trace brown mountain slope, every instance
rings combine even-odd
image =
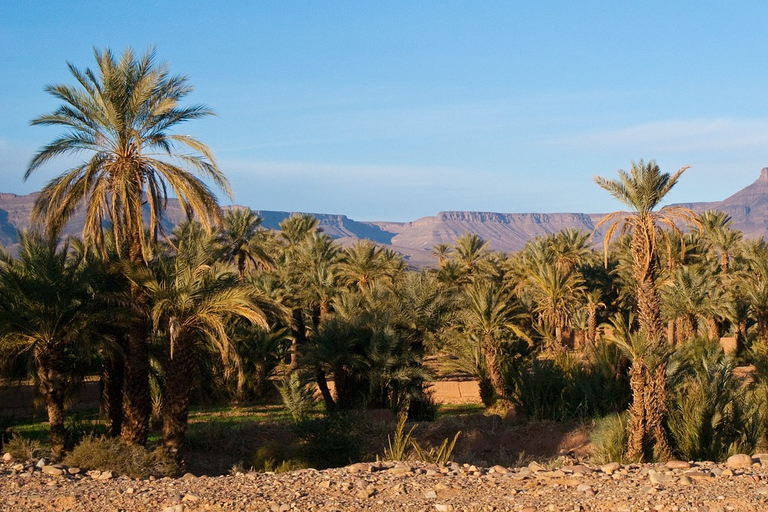
[[[604,214],[548,213],[442,212],[433,217],[426,217],[410,222],[359,222],[342,215],[315,214],[323,231],[348,246],[360,239],[367,238],[404,254],[414,266],[421,267],[435,264],[431,254],[431,248],[440,243],[451,244],[464,233],[475,233],[487,240],[492,249],[509,252],[518,250],[529,240],[538,236],[554,233],[565,228],[575,228],[590,232]],[[696,203],[684,204],[698,212],[714,208],[730,215],[734,221],[734,228],[742,231],[747,238],[768,237],[768,168],[764,168],[756,181],[735,194],[720,202]],[[29,213],[38,194],[22,196],[0,193],[0,244],[10,248],[17,240],[16,230],[29,228]],[[255,210],[264,219],[263,226],[272,229],[278,229],[278,224],[291,213],[285,212]],[[176,200],[170,199],[165,220],[166,230],[185,218]],[[65,234],[79,234],[82,224],[82,216],[75,215]],[[599,245],[602,239],[601,233],[597,233],[594,242]]]

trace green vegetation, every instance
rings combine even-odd
[[[469,454],[482,429],[495,429],[509,408],[516,422],[576,421],[594,425],[595,457],[600,460],[645,460],[675,457],[718,459],[765,444],[768,421],[768,242],[744,241],[724,213],[659,206],[686,169],[668,175],[652,161],[635,163],[616,180],[595,180],[629,209],[606,216],[597,227],[607,229],[602,258],[590,245],[590,234],[570,229],[536,238],[512,255],[492,251],[485,239],[470,233],[434,248],[436,268],[414,271],[398,254],[366,240],[344,247],[322,232],[312,215],[292,215],[275,232],[263,228],[259,217],[245,208],[222,213],[204,179],[229,192],[229,187],[210,150],[196,139],[171,133],[180,123],[210,115],[207,107],[180,105],[192,87],[155,62],[152,51],[138,58],[130,49],[117,59],[109,50],[97,53],[95,71],[70,68],[78,85],[47,88],[62,106],[32,122],[65,130],[35,156],[25,175],[65,154],[86,158],[46,185],[34,210],[35,230],[21,234],[18,253],[0,255],[0,356],[4,378],[32,381],[47,412],[48,427],[3,422],[5,447],[28,459],[39,454],[44,434],[52,458],[97,468],[110,452],[120,453],[119,471],[137,475],[173,474],[187,465],[218,474],[232,468],[270,470],[328,466],[373,459],[377,453],[396,460],[411,456],[443,464],[456,451]],[[440,408],[429,390],[429,381],[449,371],[478,381],[484,406]],[[100,379],[102,415],[87,420],[67,414],[68,403],[86,378]],[[189,220],[166,233],[160,219],[171,191],[189,214]],[[59,239],[66,221],[82,206],[86,224],[80,238]],[[432,422],[456,426],[433,439],[405,426],[406,421]],[[377,409],[401,418],[385,445],[390,427],[371,420]],[[736,339],[736,348],[727,354],[720,348],[720,336]],[[753,365],[747,375],[736,366]]]

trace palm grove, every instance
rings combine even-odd
[[[598,184],[628,208],[605,217],[598,227],[607,227],[604,255],[591,248],[590,234],[569,229],[532,240],[514,254],[491,252],[483,239],[471,233],[433,249],[436,269],[410,270],[400,255],[365,240],[344,249],[322,232],[313,216],[295,214],[281,223],[278,233],[260,227],[261,219],[245,208],[222,212],[208,182],[230,195],[230,187],[206,144],[173,131],[185,122],[211,115],[209,108],[180,104],[192,90],[186,79],[155,63],[153,51],[139,56],[128,50],[118,57],[108,50],[95,52],[96,69],[69,68],[77,84],[47,87],[62,106],[32,122],[65,130],[35,155],[24,178],[62,155],[84,157],[81,162],[52,180],[42,191],[33,211],[34,231],[20,233],[18,255],[3,254],[0,263],[0,343],[6,376],[31,376],[47,406],[52,454],[58,459],[66,447],[65,401],[86,375],[99,374],[103,388],[102,407],[109,434],[131,444],[146,445],[152,416],[162,420],[162,445],[173,455],[183,449],[190,403],[202,393],[227,401],[259,401],[281,380],[286,394],[317,389],[327,415],[352,409],[389,408],[416,420],[434,416],[435,404],[425,385],[434,374],[423,360],[433,355],[478,379],[484,404],[515,408],[531,419],[593,419],[604,434],[604,457],[616,459],[716,458],[753,448],[765,439],[768,389],[768,243],[742,239],[725,214],[659,206],[684,172],[663,173],[653,161],[635,163],[615,179],[595,178]],[[161,221],[169,194],[178,199],[190,220],[165,233]],[[78,208],[85,214],[81,238],[60,240],[61,231]],[[728,355],[719,347],[721,335],[736,338],[739,351]],[[735,367],[752,363],[752,379],[738,378]]]

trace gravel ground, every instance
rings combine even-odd
[[[754,510],[768,510],[768,455],[733,456],[727,463],[673,461],[667,464],[621,465],[615,463],[599,466],[567,461],[558,467],[544,467],[534,462],[523,468],[492,467],[486,468],[455,464],[440,466],[418,463],[363,463],[323,471],[303,470],[280,474],[252,473],[213,477],[187,475],[178,479],[137,480],[104,472],[80,472],[77,468],[23,464],[10,460],[0,461],[0,511],[48,510],[55,511],[132,511],[174,512],[203,510],[222,511],[511,511],[699,511],[704,512]]]

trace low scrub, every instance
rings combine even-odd
[[[181,473],[181,469],[173,457],[168,455],[161,449],[150,451],[143,447],[123,444],[119,439],[91,436],[87,436],[65,457],[64,464],[90,470],[111,471],[134,478],[177,476]]]
[[[5,443],[3,450],[13,456],[15,459],[23,461],[32,461],[44,455],[45,451],[40,441],[24,437],[18,434],[13,434],[9,440]]]
[[[590,435],[590,439],[593,446],[592,451],[592,458],[595,463],[602,464],[610,462],[628,462],[626,455],[629,437],[628,423],[629,421],[629,414],[625,412],[623,413],[614,413],[597,420],[595,426]]]

